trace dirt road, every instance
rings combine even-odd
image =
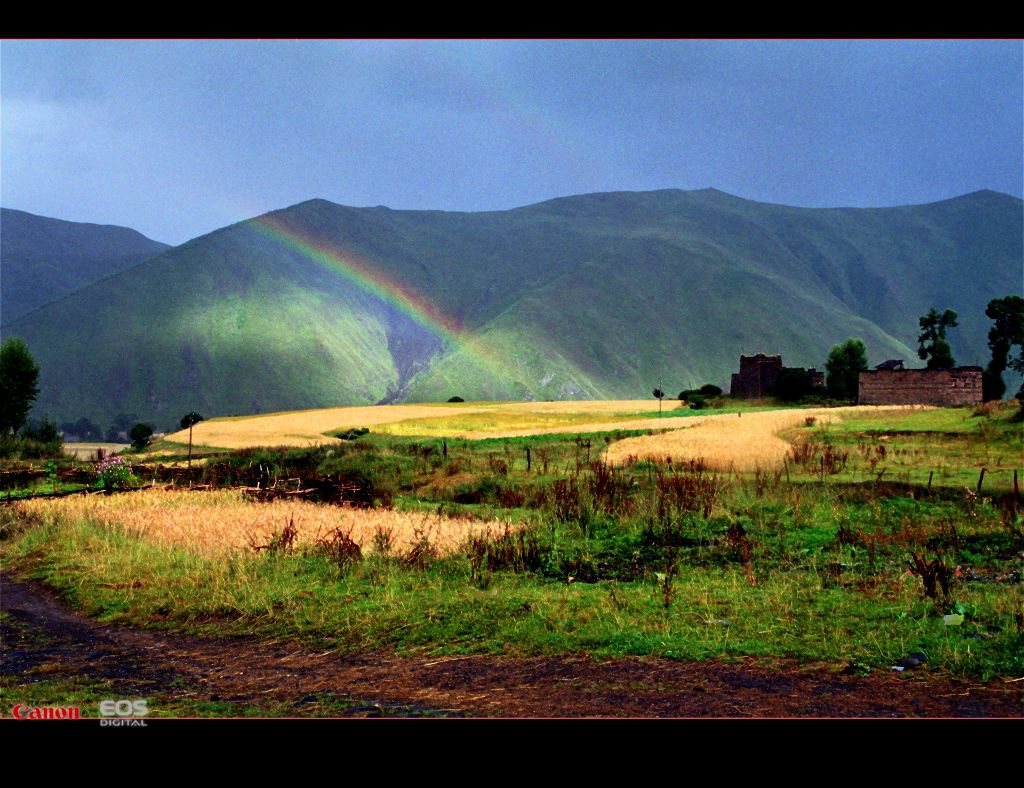
[[[18,689],[40,679],[92,679],[109,683],[124,697],[150,698],[155,712],[170,699],[184,697],[262,708],[272,702],[292,716],[308,716],[327,697],[350,702],[338,716],[682,717],[1024,717],[1024,682],[951,680],[922,669],[901,674],[877,671],[867,676],[849,675],[838,666],[808,668],[785,662],[683,663],[654,658],[632,658],[598,662],[586,656],[513,658],[486,656],[399,656],[389,653],[341,655],[292,644],[194,638],[104,625],[74,614],[40,585],[0,576],[2,615],[0,673],[17,681],[4,689],[4,717],[18,700]]]

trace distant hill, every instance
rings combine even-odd
[[[129,228],[64,221],[6,208],[0,210],[0,323],[8,323],[44,304],[105,277],[119,272],[168,248],[167,244],[154,241]]]
[[[961,325],[949,337],[960,363],[986,363],[987,300],[1020,291],[1024,252],[1022,200],[988,191],[926,205],[876,209],[805,209],[751,202],[711,189],[571,196],[507,211],[472,213],[351,208],[316,199],[199,237],[39,309],[4,327],[25,338],[44,371],[36,410],[65,420],[85,416],[106,425],[115,413],[130,413],[168,427],[193,408],[207,416],[348,404],[446,399],[641,398],[662,381],[669,394],[710,381],[725,387],[741,353],[782,353],[786,365],[822,367],[830,346],[853,336],[864,338],[872,364],[894,357],[916,365],[917,318],[933,306],[958,310]]]

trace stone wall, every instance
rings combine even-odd
[[[982,403],[982,369],[978,367],[962,367],[953,369],[935,370],[880,370],[860,372],[858,403],[873,405],[893,405],[927,404],[940,406],[953,405],[976,405]]]

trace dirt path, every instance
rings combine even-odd
[[[790,663],[680,663],[664,659],[636,658],[597,662],[586,656],[517,658],[483,656],[403,658],[387,653],[340,655],[288,644],[194,638],[101,625],[71,612],[42,587],[0,576],[0,605],[3,611],[0,673],[23,680],[89,678],[111,682],[128,697],[181,696],[247,705],[285,702],[300,717],[319,693],[358,702],[344,713],[378,717],[383,710],[406,715],[545,717],[617,716],[638,717],[1024,717],[1024,682],[978,682],[949,680],[921,670],[904,674],[878,672],[863,678],[821,668],[805,669]],[[12,703],[18,702],[16,686],[4,691]]]

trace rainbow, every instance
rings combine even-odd
[[[248,221],[247,226],[268,237],[349,281],[356,286],[393,306],[405,315],[441,338],[447,352],[464,351],[498,377],[503,377],[504,362],[479,339],[466,330],[455,316],[446,313],[417,291],[364,261],[349,251],[344,251],[312,235],[306,230],[284,222],[278,216],[268,213]]]

